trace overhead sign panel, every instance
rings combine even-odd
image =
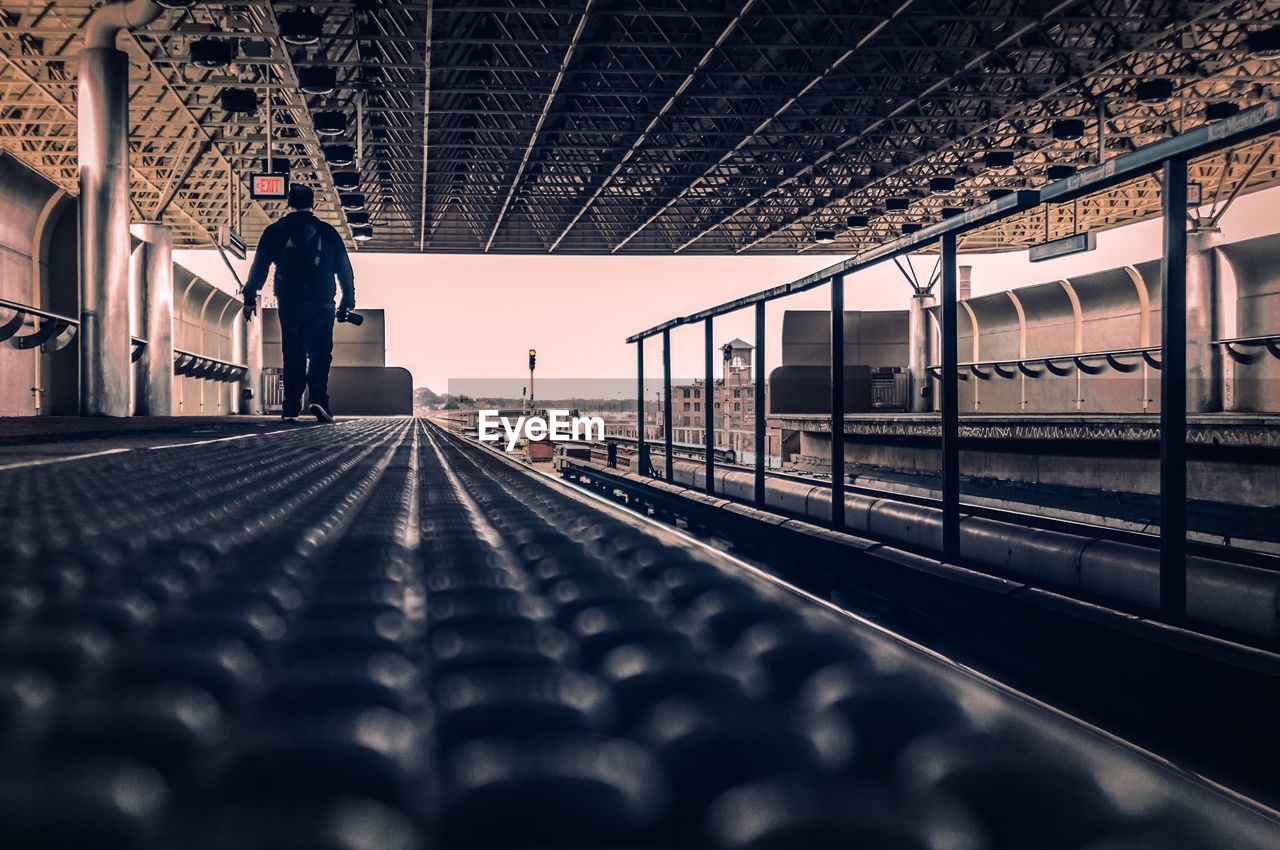
[[[287,173],[256,173],[251,175],[250,194],[253,199],[260,200],[283,200],[287,197],[289,186],[289,177]]]
[[[1090,231],[1030,246],[1029,251],[1029,261],[1034,262],[1043,261],[1096,249],[1096,233]]]

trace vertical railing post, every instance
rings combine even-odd
[[[714,494],[714,469],[715,425],[712,406],[711,410],[704,409],[705,485],[706,494]],[[713,317],[708,316],[704,322],[704,349],[705,371],[704,401],[714,399]]]
[[[649,467],[648,458],[648,446],[645,434],[645,392],[644,369],[644,347],[645,339],[642,335],[636,342],[637,350],[637,379],[636,396],[637,418],[637,465],[636,472],[641,475],[647,475]]]
[[[831,525],[833,529],[842,530],[845,522],[844,501],[845,488],[844,425],[845,398],[844,293],[844,276],[836,275],[831,280],[831,410],[830,419],[831,441]]]
[[[766,440],[766,402],[765,361],[766,348],[765,336],[766,301],[758,301],[755,306],[755,335],[756,349],[755,353],[754,426],[755,454],[754,477],[754,497],[757,504],[761,506],[765,505],[765,464],[767,447]]]
[[[1161,376],[1160,447],[1160,607],[1165,618],[1175,622],[1184,618],[1186,610],[1186,453],[1187,357],[1186,288],[1187,236],[1186,232],[1187,162],[1183,157],[1164,162],[1162,192],[1163,232]]]
[[[670,329],[664,329],[662,333],[663,353],[663,428],[665,464],[664,477],[667,482],[674,482],[672,418],[671,356]]]
[[[941,477],[943,521],[943,559],[952,562],[957,561],[960,553],[959,504],[960,479],[959,474],[958,418],[959,406],[958,402],[957,247],[955,233],[945,233],[940,239],[941,307],[941,402]]]

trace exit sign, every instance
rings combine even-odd
[[[252,199],[263,200],[282,200],[287,197],[289,186],[288,174],[278,173],[260,173],[251,175],[250,195]]]

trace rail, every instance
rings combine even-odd
[[[1036,190],[1019,190],[892,240],[802,278],[650,327],[626,339],[637,348],[637,407],[642,410],[644,383],[644,342],[652,337],[661,337],[665,409],[670,411],[671,328],[703,322],[709,382],[712,359],[711,336],[713,319],[753,306],[756,330],[756,398],[765,398],[764,376],[766,307],[771,301],[829,284],[831,295],[831,444],[832,490],[830,524],[836,531],[845,529],[844,506],[844,283],[852,273],[925,249],[937,249],[940,292],[940,363],[927,368],[940,385],[943,559],[955,563],[959,557],[960,532],[959,483],[959,381],[976,378],[1077,374],[1094,374],[1109,369],[1125,372],[1146,366],[1177,376],[1186,374],[1186,212],[1188,165],[1190,159],[1280,130],[1280,101],[1273,101],[1118,156]],[[1161,346],[962,364],[958,357],[958,236],[1042,205],[1064,203],[1160,171],[1163,224],[1162,326]],[[1186,382],[1181,380],[1160,381],[1160,608],[1167,621],[1177,623],[1186,617]],[[1262,347],[1277,355],[1280,341],[1271,337],[1219,341],[1232,359],[1256,356],[1248,349]],[[764,452],[756,451],[754,501],[765,504]],[[674,450],[668,426],[664,435],[665,479],[672,481]],[[714,455],[709,444],[705,452],[705,489],[714,494]],[[755,409],[756,446],[764,444],[765,405]],[[649,447],[641,431],[638,447],[638,469],[647,470]]]
[[[38,348],[47,353],[61,350],[75,340],[80,324],[77,319],[57,313],[0,298],[0,309],[11,311],[14,315],[0,324],[0,340],[20,350],[30,350]],[[239,382],[247,372],[247,366],[193,352],[174,349],[174,374],[219,382]],[[147,339],[131,336],[132,349],[131,360],[137,362],[147,345]],[[33,331],[26,334],[19,334],[31,316],[38,320]]]
[[[220,382],[239,382],[247,372],[247,366],[175,348],[174,352],[175,364],[175,374]]]
[[[1162,369],[1158,355],[1162,349],[1158,346],[1020,358],[957,363],[956,378],[964,382],[972,375],[981,380],[990,380],[993,375],[1000,378],[1012,379],[1022,375],[1035,379],[1045,375],[1066,376],[1076,369],[1085,374],[1096,375],[1111,370],[1122,373],[1131,373],[1146,365],[1157,370]],[[936,363],[927,368],[934,379],[942,379],[942,367]],[[1042,367],[1038,372],[1036,366]]]
[[[0,307],[13,312],[13,316],[0,324],[0,341],[7,341],[12,347],[22,350],[41,348],[46,351],[57,351],[67,346],[76,336],[79,326],[78,320],[55,313],[4,299],[0,299]],[[20,331],[26,326],[29,316],[44,322],[34,322],[35,328],[31,333],[19,335]]]
[[[1280,358],[1280,334],[1225,339],[1216,341],[1216,345],[1221,346],[1231,359],[1236,362],[1247,365],[1256,362],[1258,356],[1253,352],[1240,350],[1264,348],[1273,357]]]

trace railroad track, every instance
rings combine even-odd
[[[1103,848],[1261,848],[1275,846],[1280,827],[1274,815],[676,534],[545,478],[420,420],[363,420],[155,450],[135,450],[0,472],[0,846],[23,848],[327,848],[702,847]]]

